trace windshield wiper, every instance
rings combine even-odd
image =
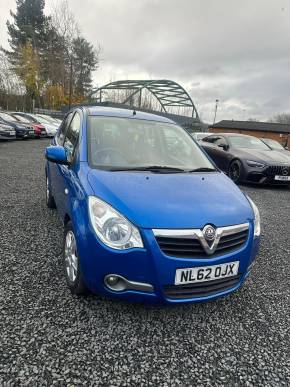
[[[218,170],[214,168],[202,167],[201,167],[199,168],[194,169],[187,171],[190,172],[215,172]]]
[[[131,167],[113,168],[109,170],[112,171],[142,171],[161,172],[176,172],[178,173],[187,172],[187,170],[180,168],[176,167],[164,166],[155,165],[152,165],[148,166],[141,166]]]

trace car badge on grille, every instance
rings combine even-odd
[[[211,242],[215,239],[216,235],[216,229],[214,227],[210,225],[206,225],[203,229],[202,231],[204,236],[207,241]]]
[[[283,167],[282,171],[282,175],[287,176],[288,174],[288,167]]]
[[[205,225],[201,231],[200,232],[199,240],[205,251],[208,255],[212,255],[215,251],[219,243],[219,242],[221,235],[220,230],[211,225]]]

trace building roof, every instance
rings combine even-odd
[[[273,123],[267,122],[245,121],[225,120],[223,120],[209,127],[213,128],[230,129],[235,129],[253,131],[265,131],[279,133],[286,133],[290,134],[290,125],[288,124]]]

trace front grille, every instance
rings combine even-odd
[[[285,165],[277,165],[275,166],[271,166],[267,167],[266,172],[265,172],[268,177],[273,177],[276,175],[289,176],[290,174],[290,164],[289,166]]]
[[[194,236],[190,237],[172,237],[156,236],[157,243],[164,254],[175,257],[180,258],[189,258],[204,257],[208,257],[208,255],[205,251],[199,239]],[[211,257],[215,257],[220,255],[234,251],[240,248],[247,242],[249,230],[247,229],[242,231],[237,232],[230,235],[221,236],[221,237],[214,254],[211,255]]]
[[[188,298],[194,298],[205,297],[220,293],[229,290],[235,287],[239,282],[241,277],[241,274],[224,279],[220,279],[204,282],[182,285],[165,285],[163,288],[164,293],[167,298],[181,299]]]

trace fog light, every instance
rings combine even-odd
[[[117,284],[119,280],[119,278],[118,277],[114,275],[111,275],[106,278],[107,283],[109,286],[113,286]]]
[[[111,290],[121,292],[119,291],[123,291],[127,289],[127,283],[125,279],[121,276],[114,274],[109,274],[104,278],[104,282],[107,287]]]
[[[133,290],[149,292],[153,292],[153,287],[151,284],[140,282],[132,281],[127,279],[120,275],[114,274],[107,274],[104,279],[104,283],[107,288],[116,292],[120,292],[128,290]]]

